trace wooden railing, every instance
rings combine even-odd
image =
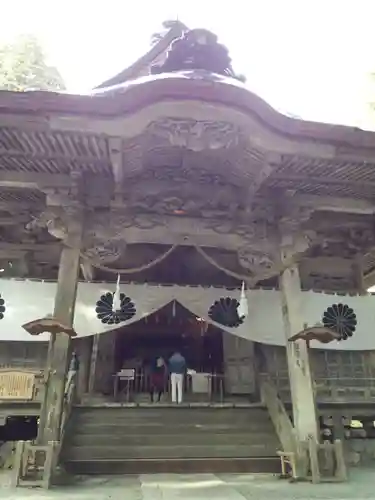
[[[338,378],[318,377],[314,377],[314,385],[317,403],[327,403],[331,402],[342,403],[352,403],[375,402],[375,378],[368,377],[366,378],[342,377]],[[289,380],[287,376],[277,376],[272,374],[271,378],[277,389],[280,399],[284,402],[291,403],[291,397]]]
[[[141,371],[135,373],[133,378],[129,378],[123,381],[118,375],[113,375],[113,396],[115,400],[125,402],[131,402],[137,399],[138,395],[149,395],[152,387],[150,377],[148,374]],[[194,392],[192,377],[187,374],[184,381],[184,399],[193,399],[199,396],[208,402],[214,402],[223,403],[225,400],[225,394],[226,378],[224,374],[214,373],[207,373],[206,376],[207,383],[205,392]],[[170,395],[170,385],[167,376],[164,385],[164,394]]]
[[[60,437],[59,441],[51,441],[46,444],[40,444],[30,441],[18,441],[16,445],[13,474],[13,486],[40,486],[44,488],[49,488],[52,479],[52,475],[56,472],[56,467],[59,461],[61,449],[66,430],[67,425],[75,399],[76,389],[77,371],[69,371],[65,387],[63,407],[60,429]]]
[[[261,393],[262,401],[266,406],[284,452],[296,452],[296,447],[297,443],[294,428],[287,412],[278,394],[276,387],[268,376],[263,374],[260,378]]]
[[[69,371],[65,387],[64,397],[63,410],[60,429],[60,444],[62,445],[66,429],[67,424],[75,401],[77,385],[78,375],[78,371]]]
[[[342,443],[340,440],[335,440],[333,444],[327,442],[319,443],[311,436],[305,441],[299,441],[292,423],[282,401],[279,396],[278,389],[267,374],[262,374],[260,378],[261,394],[263,402],[267,408],[283,449],[278,452],[281,460],[282,470],[282,475],[298,479],[302,478],[318,482],[324,479],[334,481],[347,481],[347,476]],[[291,474],[286,474],[286,468],[288,465],[291,469]]]

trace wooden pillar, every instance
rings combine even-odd
[[[343,417],[340,410],[337,411],[333,413],[332,419],[334,440],[340,439],[343,443],[345,440],[345,430],[343,422]]]
[[[115,359],[115,352],[117,332],[115,331],[110,331],[98,335],[98,338],[96,348],[96,354],[95,365],[93,369],[93,377],[92,386],[94,390],[102,394],[107,394],[113,392],[113,378]]]
[[[364,277],[363,268],[363,259],[361,256],[357,256],[354,261],[352,268],[353,268],[354,278],[356,289],[358,294],[361,295],[367,295],[367,290]]]
[[[96,334],[93,339],[92,346],[90,364],[89,376],[88,389],[89,396],[92,396],[94,394],[95,386],[95,382],[97,365],[99,345],[100,335]]]
[[[92,336],[88,336],[79,339],[77,349],[79,362],[79,366],[77,388],[77,393],[79,399],[88,392],[89,375],[90,371],[91,358],[93,338]]]
[[[319,439],[313,384],[310,366],[308,348],[305,341],[289,342],[288,338],[304,329],[304,319],[301,313],[301,290],[298,266],[295,264],[283,271],[280,277],[280,285],[282,300],[282,312],[286,341],[286,349],[289,375],[293,409],[294,426],[300,441],[304,441],[311,435],[317,442]],[[291,262],[291,257],[287,250],[282,249],[281,256],[283,262]]]
[[[37,440],[39,444],[46,444],[50,441],[60,441],[60,429],[66,380],[66,376],[69,366],[71,352],[70,337],[62,332],[50,336],[46,375],[45,392],[41,410],[41,414]],[[64,245],[61,253],[56,296],[54,310],[54,317],[66,325],[71,326],[73,321],[77,289],[83,226],[82,220],[77,218],[73,227],[70,228],[67,245]]]

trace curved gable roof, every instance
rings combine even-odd
[[[171,28],[158,42],[153,45],[149,51],[127,68],[113,77],[103,82],[94,88],[96,89],[100,89],[124,83],[129,80],[135,79],[141,76],[143,70],[150,67],[162,53],[166,52],[173,41],[181,36],[188,28],[182,23],[178,23]]]

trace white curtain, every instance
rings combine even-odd
[[[57,283],[0,279],[0,293],[7,305],[4,319],[0,320],[0,340],[40,341],[48,339],[48,335],[32,337],[20,327],[23,323],[52,314]],[[180,286],[156,286],[141,284],[121,284],[121,291],[131,298],[136,307],[136,315],[130,320],[121,324],[115,328],[133,323],[155,312],[174,300],[178,302],[195,315],[209,321],[208,312],[212,304],[221,298],[228,297],[239,299],[241,290],[228,290],[224,288],[211,288]],[[326,308],[334,303],[345,303],[354,309],[357,316],[358,325],[354,336],[347,341],[331,343],[325,346],[318,344],[312,347],[351,350],[375,350],[375,336],[372,331],[375,320],[375,296],[346,296],[309,292],[300,292],[300,307],[302,320],[311,326],[321,321],[322,315]],[[274,345],[286,345],[281,312],[281,299],[279,290],[247,290],[249,313],[242,325],[237,328],[231,328],[216,325],[222,329],[237,336],[258,342]],[[115,284],[97,283],[80,283],[78,287],[74,326],[79,336],[87,336],[115,329],[114,325],[105,325],[97,318],[95,310],[96,304],[102,294],[115,291]]]

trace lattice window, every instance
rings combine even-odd
[[[18,368],[29,368],[42,369],[45,365],[47,354],[48,344],[43,342],[4,342],[0,351],[0,368],[5,368],[9,367]]]

